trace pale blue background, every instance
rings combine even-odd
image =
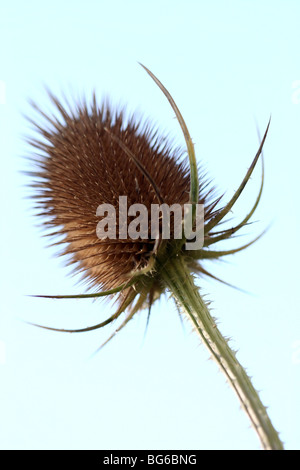
[[[300,9],[298,1],[129,1],[53,1],[48,3],[35,1],[2,1],[0,11],[0,84],[6,87],[5,103],[0,105],[1,179],[1,202],[0,433],[0,447],[6,449],[259,449],[260,445],[235,396],[186,322],[183,330],[171,300],[164,300],[154,309],[145,340],[146,313],[135,318],[126,329],[95,357],[89,357],[112,330],[97,331],[80,335],[67,335],[45,331],[27,325],[24,321],[33,321],[58,327],[73,328],[90,325],[107,317],[113,311],[108,303],[100,301],[54,301],[31,298],[27,294],[62,294],[83,292],[83,287],[75,283],[53,249],[48,249],[31,211],[32,202],[27,199],[26,178],[19,172],[29,167],[23,157],[30,151],[24,139],[32,131],[22,114],[31,112],[27,100],[31,97],[47,108],[48,102],[43,87],[45,83],[55,92],[65,91],[89,96],[94,87],[99,98],[108,93],[116,103],[128,103],[130,110],[138,109],[172,134],[178,143],[184,142],[167,100],[137,63],[142,62],[158,76],[173,95],[185,118],[195,143],[198,159],[204,164],[219,190],[229,198],[240,182],[258,146],[256,123],[262,133],[272,113],[272,122],[265,148],[266,184],[261,204],[255,219],[259,221],[245,230],[246,235],[235,240],[234,246],[249,240],[272,221],[272,228],[257,244],[223,263],[206,264],[214,274],[253,293],[248,295],[211,281],[201,281],[203,291],[211,301],[222,332],[232,337],[232,347],[239,349],[238,357],[253,379],[276,427],[289,449],[300,447],[299,421],[300,361],[299,283],[300,57]],[[260,170],[259,166],[233,214],[238,222],[252,204],[259,188]]]

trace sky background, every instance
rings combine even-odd
[[[183,145],[183,137],[167,100],[137,62],[142,62],[154,72],[173,95],[186,121],[195,144],[197,157],[218,189],[228,199],[238,187],[258,147],[257,126],[262,135],[271,114],[272,120],[265,148],[265,189],[254,223],[243,231],[245,235],[223,246],[229,248],[250,240],[271,223],[268,233],[253,246],[223,262],[204,265],[217,276],[250,292],[244,293],[210,280],[200,280],[201,292],[210,299],[222,333],[232,338],[231,347],[239,350],[238,358],[251,376],[287,449],[300,449],[300,351],[299,284],[300,64],[300,5],[298,1],[176,1],[53,1],[48,3],[33,1],[2,1],[0,8],[0,70],[1,216],[0,417],[0,448],[9,449],[260,449],[260,444],[234,394],[187,322],[182,326],[171,298],[165,298],[153,309],[146,337],[146,311],[138,316],[95,357],[91,355],[113,330],[109,329],[77,335],[50,332],[27,325],[28,321],[63,328],[76,328],[95,324],[110,315],[113,307],[109,302],[84,300],[57,301],[33,298],[30,294],[80,294],[84,289],[47,244],[33,214],[26,178],[21,172],[29,167],[25,157],[31,151],[25,139],[33,133],[24,115],[34,116],[27,100],[34,99],[45,109],[50,109],[44,85],[56,93],[91,96],[93,89],[99,98],[109,95],[114,103],[128,104],[128,110],[142,112]],[[259,165],[232,215],[238,222],[252,206],[261,183]]]

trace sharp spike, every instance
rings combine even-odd
[[[256,154],[242,182],[237,190],[234,195],[224,208],[213,218],[206,224],[205,229],[205,233],[209,233],[211,229],[215,227],[228,213],[231,209],[241,194],[249,179],[251,175],[262,152],[263,146],[265,142],[269,128],[270,124],[270,118],[264,135],[262,141]]]

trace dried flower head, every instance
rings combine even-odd
[[[148,264],[154,249],[155,239],[131,239],[128,234],[124,240],[119,237],[119,218],[116,219],[116,239],[99,239],[96,233],[96,229],[99,218],[96,213],[99,204],[111,203],[119,213],[119,195],[126,196],[128,206],[138,203],[144,204],[149,211],[152,204],[164,202],[168,204],[178,203],[182,205],[189,201],[189,175],[185,164],[179,162],[179,151],[172,151],[167,142],[157,135],[157,131],[149,126],[142,126],[132,118],[124,125],[124,113],[112,110],[108,104],[97,105],[96,100],[89,106],[85,104],[74,111],[64,109],[53,95],[52,99],[60,113],[61,120],[54,123],[52,130],[41,131],[47,141],[33,143],[46,155],[40,160],[41,171],[35,175],[41,180],[37,185],[40,190],[38,196],[43,215],[48,217],[47,225],[54,226],[58,234],[65,235],[60,242],[69,244],[63,253],[71,255],[72,263],[76,263],[76,269],[84,271],[86,279],[95,286],[107,289],[111,289],[127,282],[132,272],[137,272]],[[116,140],[118,138],[132,154],[136,155],[142,171],[138,169],[134,161],[130,158]],[[147,173],[155,181],[156,191],[145,175]],[[130,224],[130,215],[126,216]]]

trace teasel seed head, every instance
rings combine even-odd
[[[30,173],[34,178],[35,197],[44,224],[50,235],[59,237],[55,244],[64,246],[60,254],[66,256],[75,267],[75,272],[81,272],[89,287],[93,287],[94,293],[75,296],[42,296],[58,298],[83,298],[117,294],[117,312],[100,324],[78,330],[60,330],[48,327],[44,328],[60,331],[80,332],[100,328],[118,318],[127,309],[129,313],[116,331],[120,330],[133,316],[136,312],[148,306],[150,312],[151,304],[167,289],[159,272],[173,256],[180,256],[192,272],[218,279],[204,268],[202,260],[218,258],[232,254],[245,248],[256,240],[236,249],[218,251],[212,250],[211,245],[220,241],[229,239],[249,222],[259,202],[263,186],[263,176],[258,196],[251,210],[239,224],[229,229],[217,228],[231,209],[248,181],[261,154],[269,124],[256,155],[240,186],[230,201],[220,209],[221,197],[214,196],[215,191],[197,167],[193,144],[185,123],[172,97],[157,78],[147,68],[143,66],[169,100],[183,132],[188,154],[177,148],[153,126],[133,115],[129,119],[123,110],[114,109],[106,100],[99,104],[94,94],[90,103],[84,102],[73,105],[62,103],[50,92],[49,97],[56,108],[56,113],[50,116],[34,105],[46,123],[33,122],[40,136],[29,141],[38,153],[33,159],[36,169]],[[99,204],[112,204],[118,213],[120,196],[127,196],[128,206],[138,203],[145,205],[150,213],[151,205],[165,203],[169,205],[178,204],[182,207],[187,203],[204,205],[204,248],[192,251],[186,250],[184,235],[181,240],[174,240],[172,230],[170,240],[162,240],[160,235],[156,238],[135,239],[119,237],[118,217],[116,229],[116,239],[99,239],[95,230],[100,219],[96,214]]]

